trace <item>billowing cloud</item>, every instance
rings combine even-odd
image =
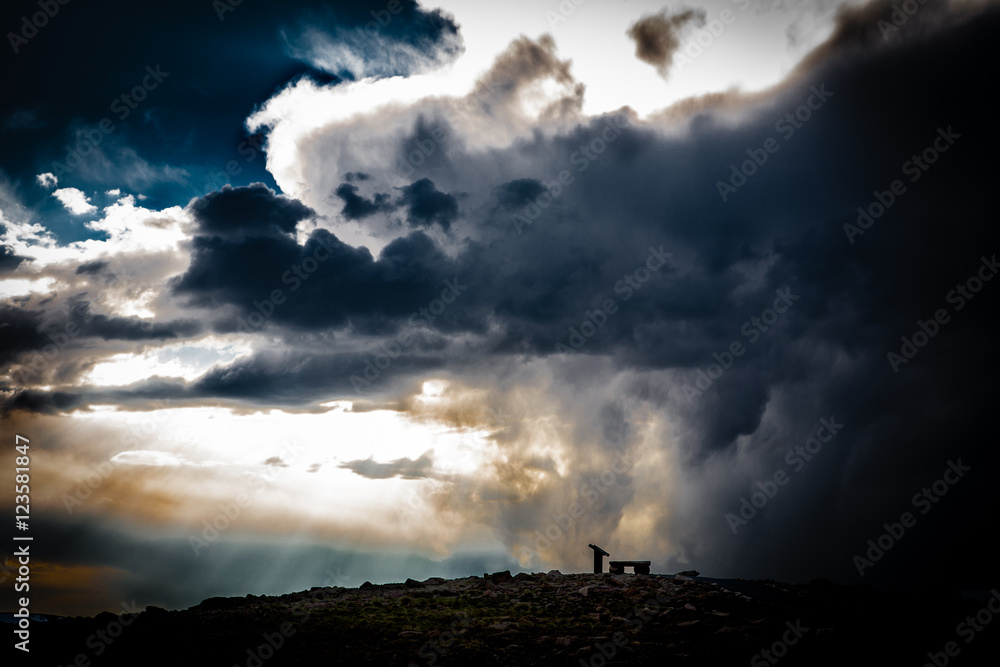
[[[36,182],[42,187],[48,189],[54,188],[58,184],[58,180],[56,176],[49,172],[41,173],[36,176]]]
[[[644,17],[630,27],[627,35],[636,43],[636,57],[654,66],[662,77],[666,78],[673,63],[674,55],[680,44],[680,34],[685,27],[705,25],[706,11],[693,9],[679,9],[672,12],[663,9],[660,13]]]
[[[287,77],[247,120],[249,131],[266,131],[266,142],[244,147],[260,166],[263,152],[274,182],[216,188],[179,206],[145,209],[123,197],[87,228],[102,237],[61,243],[26,210],[4,205],[4,229],[14,295],[3,304],[4,416],[57,439],[64,419],[93,424],[109,413],[120,424],[182,410],[185,420],[250,425],[238,436],[222,431],[223,465],[192,465],[164,427],[152,437],[115,427],[142,444],[95,436],[80,459],[127,464],[135,478],[111,477],[86,515],[104,536],[113,518],[199,526],[195,509],[232,501],[224,496],[264,479],[275,490],[246,515],[247,533],[266,539],[297,530],[440,556],[464,542],[491,543],[525,568],[587,569],[586,542],[652,561],[656,571],[697,570],[723,576],[859,580],[852,558],[958,458],[973,468],[896,551],[863,578],[880,583],[927,581],[948,570],[968,586],[981,586],[993,566],[977,518],[998,502],[984,470],[995,468],[991,415],[998,233],[992,224],[994,133],[988,88],[967,63],[994,63],[993,37],[1000,22],[995,3],[928,3],[892,31],[893,3],[880,1],[841,10],[828,42],[809,54],[780,84],[765,90],[710,92],[644,117],[627,107],[584,115],[585,88],[553,37],[517,37],[465,95],[437,92],[429,75],[352,81],[353,75]],[[641,19],[632,30],[641,57],[668,73],[679,34],[701,14],[688,10]],[[418,430],[377,437],[341,428],[389,415]],[[308,446],[280,450],[266,429],[276,422]],[[336,492],[355,504],[327,517]],[[307,506],[312,513],[298,525],[288,518]],[[109,557],[92,536],[87,552]],[[382,62],[412,74],[412,62]],[[413,432],[441,440],[412,444]],[[54,533],[78,535],[76,528],[59,524]],[[324,69],[343,68],[336,52]],[[321,48],[295,57],[322,58]]]
[[[348,220],[362,219],[384,210],[388,211],[394,208],[390,201],[389,195],[385,193],[376,193],[373,198],[369,200],[358,194],[359,187],[345,181],[333,193],[345,203],[340,213]]]
[[[56,190],[51,194],[62,203],[64,207],[74,215],[83,215],[97,211],[96,206],[92,205],[89,199],[84,192],[76,188],[69,187]]]
[[[458,207],[456,198],[450,194],[438,191],[430,179],[424,178],[402,188],[401,203],[407,208],[407,222],[414,227],[428,227],[433,224],[437,224],[446,231],[450,229],[452,222],[458,217]]]

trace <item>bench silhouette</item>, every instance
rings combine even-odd
[[[609,572],[613,574],[623,574],[625,567],[632,567],[635,574],[649,574],[651,561],[637,561],[629,560],[627,561],[609,561]]]
[[[651,561],[620,560],[622,561],[609,561],[609,572],[613,574],[623,574],[625,567],[632,567],[635,574],[649,574]],[[610,554],[597,545],[589,544],[588,546],[594,550],[594,573],[599,574],[603,572],[603,560],[605,556],[610,556]]]

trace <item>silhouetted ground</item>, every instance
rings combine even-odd
[[[101,615],[33,624],[30,662],[15,650],[16,664],[99,666],[204,665],[257,667],[287,665],[595,665],[926,665],[934,653],[939,666],[999,665],[1000,614],[993,623],[959,626],[988,606],[984,600],[964,600],[952,592],[877,592],[867,587],[841,587],[819,581],[808,585],[788,585],[770,581],[682,580],[656,575],[520,574],[499,573],[482,577],[364,586],[359,589],[325,588],[275,597],[211,598],[185,611],[166,611],[152,606],[134,616]],[[956,657],[945,654],[946,642],[955,642]]]

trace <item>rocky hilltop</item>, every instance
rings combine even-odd
[[[794,665],[933,664],[930,654],[967,665],[994,664],[1000,627],[983,628],[981,636],[967,642],[955,629],[963,619],[987,607],[983,600],[964,600],[955,593],[877,592],[867,587],[840,587],[824,582],[793,586],[770,581],[719,580],[663,575],[563,574],[555,572],[511,576],[509,571],[454,580],[438,579],[350,588],[319,588],[287,595],[208,599],[190,609],[172,612],[151,606],[137,613],[56,620],[36,625],[30,664],[63,665],[207,665],[253,667],[320,664],[525,666],[538,665]],[[958,646],[962,658],[949,657],[944,651],[949,640]]]

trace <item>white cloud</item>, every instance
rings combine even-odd
[[[118,188],[114,188],[116,189],[107,190],[105,194],[116,197],[120,196],[121,192],[122,191]]]
[[[23,279],[8,279],[0,280],[0,300],[31,294],[45,294],[51,292],[52,288],[56,281],[50,277],[45,277],[37,280]]]
[[[36,180],[39,185],[47,189],[55,187],[59,183],[57,178],[52,172],[47,172],[36,175]]]
[[[96,207],[88,202],[89,200],[85,193],[76,188],[61,188],[52,193],[64,206],[68,210],[75,215],[83,215],[96,211]]]

